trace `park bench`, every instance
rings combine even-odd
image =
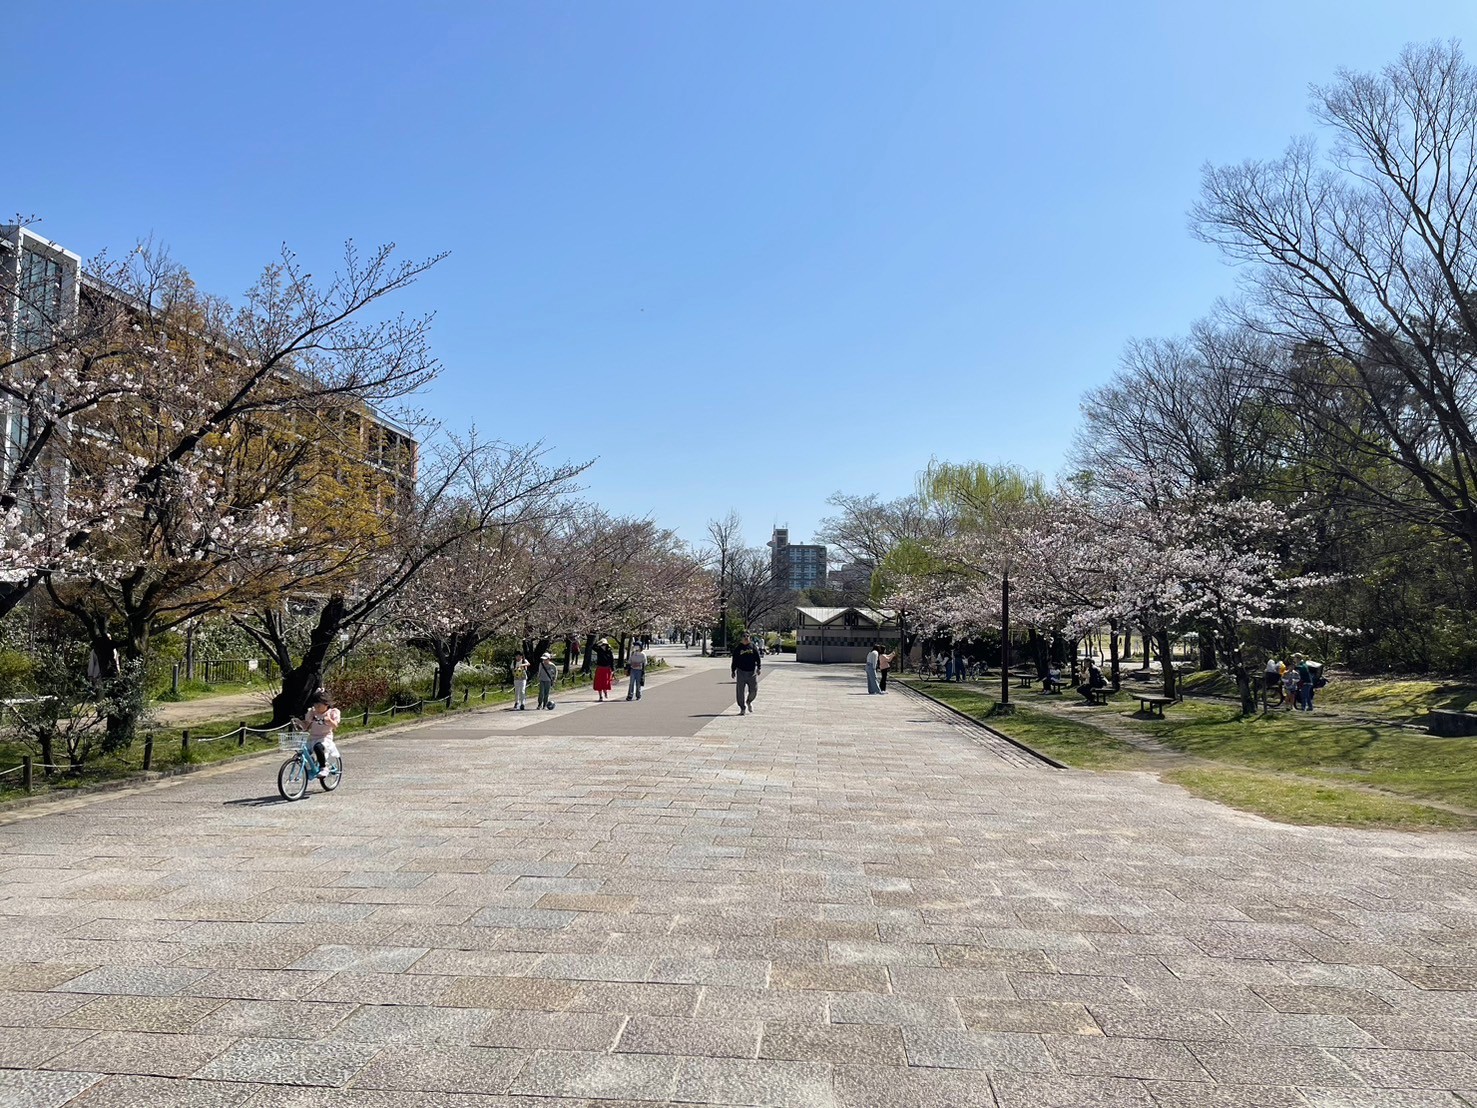
[[[1166,705],[1175,703],[1175,698],[1161,695],[1141,695],[1136,698],[1140,704],[1140,710],[1146,712],[1150,715],[1163,718],[1163,710]]]
[[[1013,670],[1009,672],[1016,680],[1017,687],[1022,688],[1030,688],[1038,678],[1038,674],[1033,670]]]
[[[1060,695],[1068,683],[1059,677],[1054,679],[1048,676],[1042,680],[1042,692],[1049,695]]]
[[[1108,697],[1112,690],[1107,685],[1100,688],[1088,688],[1085,694],[1088,705],[1106,706],[1108,703]]]

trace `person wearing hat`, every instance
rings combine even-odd
[[[537,707],[541,709],[548,709],[553,710],[554,706],[551,700],[551,691],[559,673],[554,663],[552,654],[546,652],[542,655],[537,673],[539,688]]]
[[[594,647],[595,662],[594,687],[600,701],[606,700],[613,687],[614,656],[607,639],[602,637]]]

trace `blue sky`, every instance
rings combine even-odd
[[[931,457],[1015,462],[1054,473],[1073,435],[1081,392],[1108,377],[1127,338],[1178,333],[1234,288],[1234,273],[1186,231],[1202,164],[1278,154],[1291,136],[1311,132],[1306,88],[1342,67],[1377,69],[1409,41],[1477,37],[1477,9],[1469,0],[1189,3],[793,2],[62,3],[10,0],[1,87],[13,121],[0,210],[42,216],[38,231],[85,255],[154,235],[211,291],[237,297],[284,241],[320,273],[330,269],[344,239],[397,243],[408,255],[452,254],[397,306],[436,312],[435,349],[447,368],[423,406],[446,423],[517,441],[545,440],[560,457],[598,458],[587,491],[614,512],[651,515],[695,540],[707,519],[737,508],[754,543],[777,521],[807,539],[835,490],[900,495]]]

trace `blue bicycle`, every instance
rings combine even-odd
[[[309,737],[295,730],[283,735],[279,741],[280,748],[293,751],[293,756],[284,762],[279,770],[278,779],[279,792],[284,799],[294,801],[303,798],[313,780],[318,780],[325,792],[332,792],[341,782],[343,773],[342,756],[336,753],[327,759],[327,764],[320,769]]]

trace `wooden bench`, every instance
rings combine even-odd
[[[1090,688],[1085,692],[1087,703],[1090,705],[1107,706],[1108,702],[1108,697],[1113,690],[1108,686],[1104,686],[1100,688]]]
[[[1146,711],[1149,715],[1163,718],[1163,710],[1166,705],[1175,703],[1175,698],[1161,695],[1143,695],[1137,697],[1141,711]]]
[[[1030,670],[1012,670],[1011,674],[1016,680],[1016,686],[1019,688],[1030,688],[1038,678],[1038,674],[1034,671]]]
[[[1060,695],[1066,686],[1066,682],[1059,678],[1055,679],[1048,677],[1042,680],[1042,692],[1049,695]]]

